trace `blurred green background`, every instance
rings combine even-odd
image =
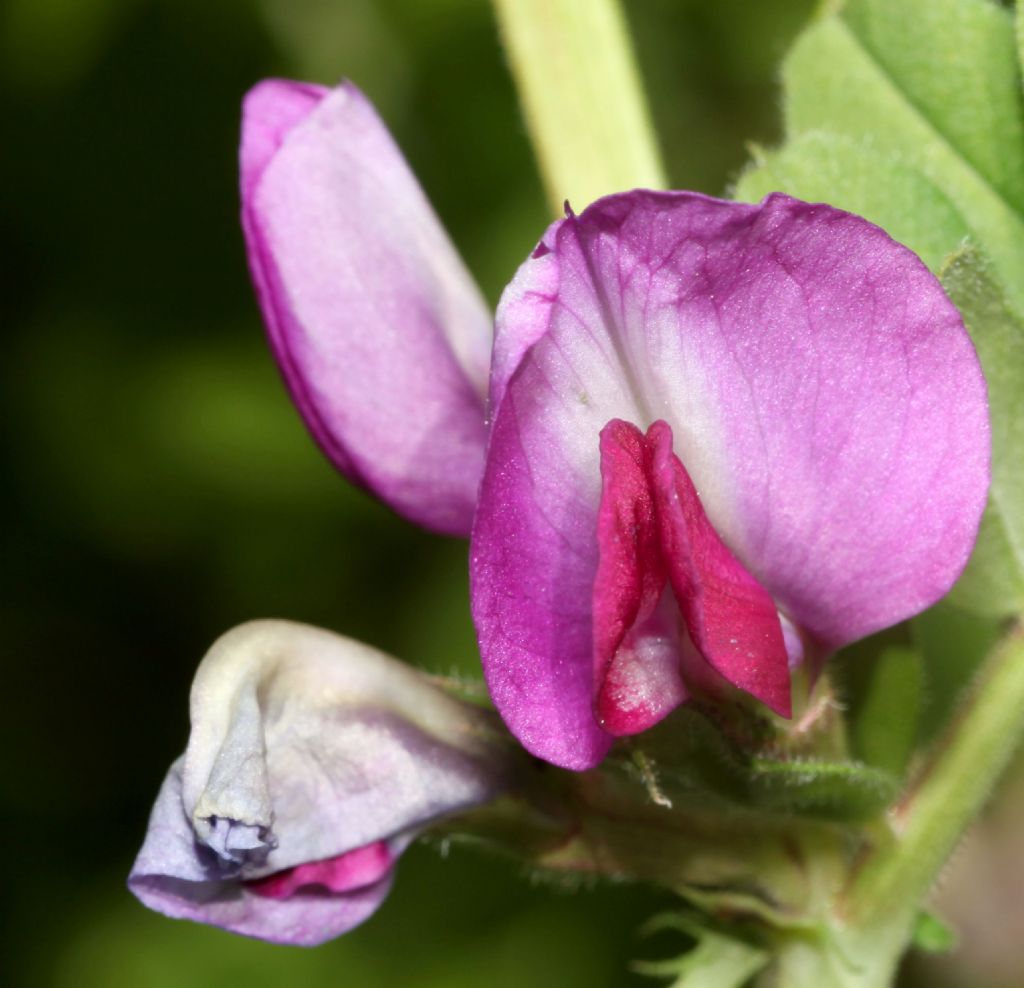
[[[476,674],[477,662],[466,603],[465,545],[418,533],[337,477],[308,439],[277,377],[250,292],[238,224],[235,158],[240,97],[253,82],[272,74],[331,82],[348,75],[366,91],[394,132],[462,253],[492,302],[549,219],[488,5],[482,0],[8,0],[0,9],[0,70],[4,150],[2,156],[3,357],[0,421],[6,447],[0,496],[7,521],[2,603],[6,654],[0,805],[6,848],[2,969],[15,985],[67,988],[195,986],[610,986],[648,983],[628,973],[629,960],[651,953],[634,929],[667,900],[647,888],[603,885],[582,893],[529,882],[516,864],[463,849],[414,848],[403,860],[394,893],[380,913],[356,932],[315,952],[271,947],[148,914],[122,888],[160,778],[187,738],[187,691],[194,665],[218,634],[249,617],[284,616],[340,630],[431,669]],[[745,142],[778,139],[776,65],[814,0],[634,0],[626,5],[674,186],[720,194],[746,158]]]

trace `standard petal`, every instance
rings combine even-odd
[[[496,351],[518,356],[502,365],[503,396],[495,414],[472,551],[474,610],[488,682],[504,718],[530,751],[570,768],[592,765],[608,745],[587,710],[593,685],[590,596],[597,565],[596,533],[600,492],[599,432],[616,417],[644,429],[660,418],[671,425],[676,453],[690,475],[709,519],[724,543],[818,648],[831,649],[916,613],[947,591],[970,554],[988,484],[988,426],[985,389],[974,351],[955,310],[919,260],[876,227],[847,213],[774,195],[754,207],[683,193],[633,192],[604,199],[549,231],[538,256],[525,263],[498,313]]]
[[[192,694],[192,731],[184,760],[172,768],[154,811],[147,838],[129,884],[143,901],[162,911],[268,939],[313,943],[343,931],[367,916],[387,893],[390,865],[417,831],[438,818],[487,801],[509,784],[508,755],[494,737],[489,713],[450,698],[409,667],[366,646],[319,629],[277,620],[240,626],[217,641],[197,671]]]
[[[551,224],[540,242],[503,292],[496,315],[495,337],[491,360],[488,396],[489,413],[492,418],[502,399],[509,379],[530,347],[547,332],[554,303],[558,295],[559,281],[559,258],[552,252],[560,221]]]
[[[273,79],[254,88],[245,100],[241,153],[242,214],[251,271],[273,349],[294,400],[316,440],[341,471],[413,521],[444,533],[468,534],[482,465],[485,431],[483,402],[491,340],[490,318],[482,298],[385,127],[363,95],[349,83],[330,91]]]

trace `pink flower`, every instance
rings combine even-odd
[[[478,294],[382,124],[360,94],[348,83],[334,90],[270,81],[248,95],[243,140],[243,214],[255,282],[278,361],[311,431],[341,470],[409,518],[439,531],[465,534],[472,520],[472,606],[490,693],[509,727],[531,753],[578,770],[598,764],[616,736],[645,730],[690,696],[747,693],[785,717],[791,709],[789,667],[909,617],[943,596],[971,551],[987,490],[989,450],[985,385],[958,313],[920,261],[874,225],[840,210],[773,195],[756,207],[687,193],[630,192],[609,197],[553,225],[502,296],[489,372],[489,433],[483,412],[490,329]]]
[[[971,553],[989,482],[989,434],[985,386],[975,354],[957,311],[918,258],[862,218],[775,194],[753,206],[688,194],[636,191],[604,199],[553,225],[507,289],[499,307],[490,387],[492,424],[471,549],[473,610],[489,689],[509,728],[532,753],[564,767],[584,770],[600,761],[616,736],[646,729],[694,693],[745,691],[785,716],[790,708],[788,668],[808,650],[816,657],[924,609],[948,591]]]

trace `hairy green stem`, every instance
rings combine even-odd
[[[938,742],[931,757],[889,816],[894,837],[869,857],[855,877],[847,895],[847,921],[854,925],[864,922],[886,905],[908,904],[915,907],[921,903],[969,824],[978,815],[1010,760],[1024,732],[1024,631],[1017,625],[998,644],[983,665],[962,706]]]
[[[757,983],[764,988],[890,988],[901,957],[910,942],[919,911],[936,878],[968,826],[979,814],[1024,734],[1024,630],[1015,625],[987,658],[956,715],[901,799],[888,811],[888,828],[843,889],[837,889],[825,924],[816,931],[788,933],[778,939],[774,961]]]
[[[556,216],[567,199],[579,210],[602,195],[636,187],[665,188],[665,178],[623,16],[617,0],[493,0],[549,201]]]

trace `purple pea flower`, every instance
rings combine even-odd
[[[507,289],[499,307],[490,387],[492,427],[472,540],[473,610],[491,696],[511,730],[532,753],[569,769],[586,769],[601,761],[615,737],[646,729],[691,695],[745,691],[785,717],[790,712],[789,667],[911,616],[944,595],[960,573],[973,546],[989,480],[989,432],[985,386],[975,353],[955,308],[918,258],[861,217],[776,194],[753,206],[693,194],[638,191],[609,197],[553,225]]]
[[[129,878],[129,887],[141,901],[154,910],[275,942],[312,945],[344,933],[367,918],[388,895],[395,861],[417,833],[434,820],[490,800],[504,789],[510,778],[508,748],[495,742],[490,714],[449,697],[409,667],[366,646],[319,629],[282,621],[260,621],[237,627],[214,644],[197,671],[192,690],[192,729],[186,753],[171,766],[156,802],[145,840]]]
[[[970,554],[987,491],[989,451],[985,387],[974,351],[954,307],[918,259],[875,226],[845,212],[776,195],[752,206],[686,193],[631,192],[609,197],[553,225],[501,298],[489,374],[489,436],[482,400],[489,332],[479,296],[383,126],[358,91],[270,81],[247,98],[243,144],[243,213],[254,278],[278,362],[312,433],[342,471],[410,519],[440,531],[465,534],[476,506],[471,555],[472,603],[488,685],[505,722],[529,751],[560,766],[580,770],[598,764],[616,737],[648,729],[688,697],[747,693],[784,717],[791,711],[790,669],[922,610],[947,592]]]

